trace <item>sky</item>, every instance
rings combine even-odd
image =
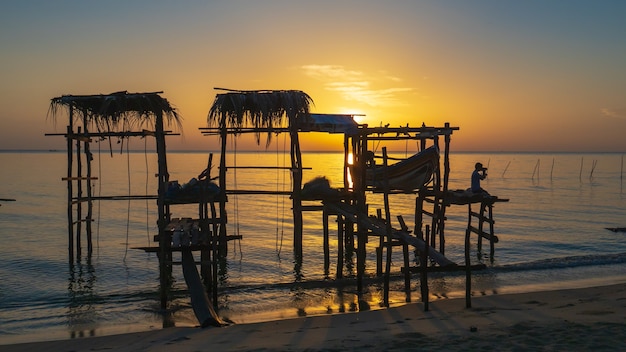
[[[7,0],[0,2],[0,149],[65,149],[65,138],[44,134],[64,132],[67,123],[63,115],[52,121],[48,115],[50,99],[63,95],[105,94],[119,91],[140,92],[160,91],[178,110],[184,120],[180,136],[168,138],[168,150],[218,150],[217,139],[201,135],[197,128],[207,126],[206,117],[219,88],[241,89],[304,90],[313,100],[312,112],[359,114],[356,121],[370,125],[411,126],[442,126],[446,122],[461,129],[452,135],[452,151],[529,151],[626,152],[626,1],[616,0],[437,0],[427,1],[259,0],[201,1],[123,0],[91,1]],[[318,134],[303,139],[303,150],[342,150],[342,140]]]

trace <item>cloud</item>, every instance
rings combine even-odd
[[[360,71],[350,70],[338,65],[305,65],[301,67],[307,76],[317,79],[323,82],[327,90],[338,93],[345,99],[351,101],[355,101],[376,107],[385,106],[402,106],[407,104],[397,96],[402,93],[413,91],[413,88],[405,87],[373,88],[373,84],[382,85],[389,82],[396,84],[402,80],[390,75],[385,71],[381,71],[379,76],[369,77],[364,73]]]
[[[604,116],[615,118],[626,118],[626,108],[603,108],[602,107],[601,112]]]

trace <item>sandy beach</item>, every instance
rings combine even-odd
[[[471,308],[466,308],[464,299],[439,300],[431,303],[426,313],[422,303],[407,304],[399,307],[354,313],[321,316],[248,324],[235,324],[222,328],[171,328],[130,334],[0,346],[1,351],[97,351],[101,350],[132,351],[300,351],[308,350],[337,351],[351,350],[374,351],[425,350],[467,351],[482,350],[515,351],[535,350],[556,351],[610,351],[626,349],[626,283],[617,285],[552,291],[473,297]]]

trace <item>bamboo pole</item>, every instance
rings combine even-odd
[[[593,178],[593,174],[595,169],[597,165],[597,159],[594,159],[592,163],[592,167],[591,169],[589,178],[591,179]]]
[[[539,180],[539,171],[540,159],[538,159],[533,171],[532,177],[531,177],[534,181],[535,175],[536,174],[537,176],[537,180]]]
[[[424,250],[421,252],[420,259],[420,264],[422,271],[420,274],[420,286],[422,297],[422,301],[424,305],[424,311],[429,311],[429,299],[428,276],[428,260],[430,247],[428,244],[430,234],[430,230],[429,225],[426,225],[425,232],[426,234]]]
[[[301,198],[302,178],[302,157],[299,143],[299,139],[297,127],[296,118],[290,116],[290,125],[291,149],[290,153],[291,157],[291,162],[293,182],[292,202],[293,206],[293,214],[294,218],[293,222],[294,232],[294,239],[293,243],[294,247],[294,254],[297,262],[302,262],[303,247],[302,239],[303,231],[302,204]]]
[[[87,172],[86,188],[87,192],[87,202],[86,231],[88,251],[89,258],[92,255],[93,251],[92,230],[92,226],[91,226],[93,214],[92,187],[91,181],[92,177],[92,154],[90,150],[90,141],[84,141],[84,152],[86,160]],[[88,134],[88,129],[86,119],[83,120],[84,132]]]
[[[404,276],[405,282],[405,299],[406,303],[411,302],[411,294],[410,279],[411,275],[410,268],[409,248],[407,243],[403,241],[402,245],[403,251],[404,266],[405,270]]]
[[[169,179],[166,154],[165,133],[163,129],[163,117],[162,112],[156,113],[155,126],[155,135],[158,160],[158,196],[157,200],[158,214],[157,224],[159,229],[159,252],[160,292],[161,308],[166,310],[171,277],[171,270],[172,254],[170,250],[170,238],[166,232],[166,228],[170,215],[165,203],[165,195]]]
[[[220,124],[220,133],[221,151],[220,156],[219,179],[220,194],[219,199],[220,226],[219,227],[220,248],[226,255],[226,240],[223,244],[221,240],[226,238],[226,225],[227,221],[226,202],[226,174],[227,170],[226,163],[227,137],[227,129],[226,116],[222,114]],[[216,237],[218,234],[214,234]]]
[[[324,273],[325,277],[328,277],[329,273],[330,260],[329,239],[329,218],[328,220],[329,215],[325,206],[322,211],[323,229],[323,239],[324,261]]]
[[[581,161],[579,175],[579,181],[582,182],[582,178],[583,162],[584,159],[585,158],[581,157]]]
[[[344,224],[343,217],[338,214],[337,219],[337,229],[338,227],[337,236],[338,240],[337,261],[337,266],[336,275],[337,279],[341,279],[343,277],[344,257],[344,245],[345,237]]]
[[[392,232],[389,201],[389,182],[387,174],[387,168],[388,164],[386,147],[382,147],[383,157],[383,167],[384,189],[383,197],[384,201],[386,238],[386,263],[384,277],[383,301],[385,306],[389,307],[389,294],[390,276],[392,253]]]
[[[376,249],[376,275],[379,276],[379,277],[383,275],[383,259],[382,261],[385,239],[383,236],[379,236],[379,244],[377,248]],[[382,216],[382,211],[379,207],[376,211],[378,220],[383,221],[385,221],[384,220]]]
[[[74,263],[74,244],[73,205],[72,201],[73,195],[73,187],[71,179],[73,177],[72,173],[73,167],[73,145],[71,137],[73,133],[72,127],[73,113],[72,115],[73,109],[71,104],[69,109],[70,115],[70,125],[67,126],[67,135],[66,139],[67,143],[67,181],[68,199],[67,206],[68,228],[68,254],[70,263]]]
[[[509,165],[510,165],[511,161],[509,161],[506,166],[501,176],[503,178],[505,174],[508,169]]]
[[[82,252],[81,234],[82,230],[82,212],[82,203],[78,202],[76,205],[76,213],[78,221],[76,223],[76,258],[79,262]],[[76,154],[77,174],[79,177],[77,180],[77,198],[80,199],[82,198],[82,168],[81,145],[81,141],[76,139]],[[81,129],[80,125],[77,129],[79,135],[81,133]]]

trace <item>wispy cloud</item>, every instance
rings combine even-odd
[[[601,112],[604,116],[615,118],[626,118],[626,108],[603,108],[602,107]]]
[[[355,101],[376,107],[385,106],[401,106],[407,104],[397,96],[401,93],[413,91],[415,89],[408,87],[394,87],[397,83],[402,82],[400,78],[391,75],[387,72],[381,71],[378,76],[370,76],[360,71],[350,70],[338,65],[306,65],[301,67],[305,74],[310,77],[317,79],[323,82],[327,90],[339,93],[345,100]],[[373,85],[381,86],[392,85],[392,87],[380,88],[373,88]]]

